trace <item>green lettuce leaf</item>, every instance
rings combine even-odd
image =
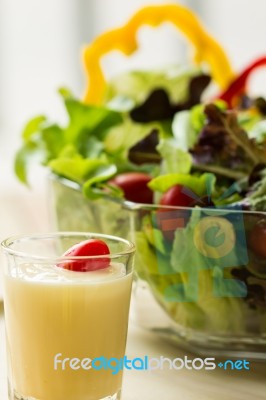
[[[104,190],[101,189],[101,183],[106,181],[113,177],[117,172],[117,168],[115,164],[107,164],[109,165],[104,165],[100,166],[95,170],[93,170],[91,175],[86,181],[83,186],[83,192],[85,196],[91,199],[95,199],[100,198],[104,196]],[[118,196],[120,192],[119,190],[118,194]]]
[[[43,125],[46,121],[46,117],[42,115],[35,117],[29,121],[28,122],[25,127],[22,133],[22,138],[26,141],[30,139],[36,132],[38,132]]]
[[[172,129],[174,137],[176,140],[176,146],[183,150],[187,152],[191,148],[193,147],[197,140],[197,137],[200,131],[198,129],[194,129],[192,123],[192,111],[185,110],[175,114],[172,125]]]
[[[197,195],[201,197],[207,194],[210,194],[214,187],[215,181],[215,176],[209,173],[205,173],[200,176],[193,176],[195,175],[177,173],[177,174],[171,173],[173,174],[168,174],[159,176],[150,181],[148,185],[152,190],[161,192],[165,193],[168,189],[177,184],[183,185],[187,187],[193,191]]]
[[[254,139],[255,139],[257,143],[265,143],[266,139],[266,120],[261,120],[254,124],[254,122],[251,128],[248,132],[249,138]]]
[[[104,148],[107,153],[114,154],[122,154],[124,159],[127,159],[127,155],[130,148],[150,134],[151,131],[155,130],[162,130],[161,124],[157,123],[153,123],[143,124],[133,123],[129,118],[125,118],[123,123],[113,127],[110,129],[104,140]]]
[[[176,140],[172,138],[166,139],[161,139],[157,148],[158,152],[161,154],[163,161],[162,167],[162,171],[167,174],[179,173],[184,174],[189,174],[192,164],[192,158],[190,154],[180,149],[177,145]]]
[[[248,200],[250,205],[253,210],[264,211],[266,211],[266,167],[261,173],[261,179],[257,182],[254,185],[251,192],[248,196]]]
[[[81,140],[79,140],[80,135],[86,132],[89,137],[89,133],[99,138],[103,138],[108,130],[109,128],[122,122],[122,118],[121,114],[115,111],[108,109],[105,107],[94,106],[85,104],[73,98],[65,98],[65,105],[68,115],[69,119],[69,123],[64,132],[66,142],[70,142],[75,143],[76,140],[79,141],[79,145],[82,146],[84,145],[84,140],[85,136],[83,134]]]
[[[22,136],[23,143],[16,155],[15,162],[15,172],[18,178],[24,183],[28,183],[28,174],[29,168],[33,161],[46,165],[54,172],[59,175],[64,176],[77,182],[84,181],[88,172],[92,165],[89,160],[85,161],[85,159],[101,159],[105,156],[105,164],[107,163],[104,145],[104,139],[108,132],[111,128],[122,123],[124,119],[121,113],[109,109],[103,106],[93,106],[84,104],[72,97],[71,93],[66,89],[61,89],[60,93],[63,99],[68,118],[68,123],[63,127],[50,122],[43,116],[39,116],[34,118],[28,122],[23,131]],[[114,163],[111,159],[109,164]]]
[[[85,159],[78,155],[74,158],[65,158],[63,157],[53,160],[48,164],[52,171],[56,174],[78,183],[82,185],[92,174],[97,174],[98,170],[102,167],[106,167],[106,162],[99,159]]]
[[[176,145],[184,151],[188,151],[193,148],[196,143],[197,143],[198,137],[202,130],[206,122],[206,116],[204,112],[205,106],[204,104],[199,104],[188,110],[179,112],[175,115],[172,123],[172,127],[173,135],[176,140]],[[218,100],[213,103],[221,110],[227,109],[224,102]]]
[[[185,229],[176,229],[171,258],[171,264],[173,269],[182,275],[183,279],[183,286],[172,285],[172,300],[178,301],[180,295],[180,301],[190,301],[202,311],[205,316],[205,328],[210,332],[235,332],[240,333],[244,331],[244,312],[242,300],[238,298],[236,293],[234,298],[230,293],[230,280],[226,279],[227,268],[222,268],[219,266],[220,260],[211,258],[205,256],[195,248],[195,229],[202,217],[200,209],[195,209],[192,214],[189,222]],[[238,256],[235,255],[233,250],[230,256],[230,260],[234,266],[233,258],[237,260]],[[171,294],[168,288],[167,297]],[[213,209],[214,217],[217,212]],[[190,328],[198,329],[195,325]],[[239,287],[239,293],[243,290]]]
[[[196,67],[182,66],[176,66],[160,71],[132,71],[121,74],[115,77],[108,82],[105,98],[105,102],[109,105],[109,101],[113,107],[117,107],[118,110],[128,110],[134,106],[140,104],[145,100],[152,90],[159,88],[164,89],[168,94],[173,103],[177,103],[186,100],[188,92],[188,88],[191,78],[201,73],[200,69]],[[125,109],[125,103],[127,106]]]
[[[183,327],[205,327],[205,313],[195,304],[191,303],[177,302],[176,299],[176,294],[172,300],[169,295],[169,290],[176,285],[180,285],[185,284],[181,273],[177,273],[170,269],[170,251],[165,252],[165,248],[162,254],[162,249],[165,245],[162,244],[162,238],[158,238],[156,230],[153,235],[156,235],[152,238],[153,232],[151,231],[147,234],[146,226],[151,215],[147,215],[143,231],[136,231],[134,240],[136,244],[138,251],[136,255],[135,269],[140,279],[142,279],[148,282],[154,297],[171,318]],[[159,242],[162,247],[159,250],[157,246]]]
[[[15,158],[14,167],[15,173],[19,180],[24,184],[28,184],[28,179],[27,179],[30,166],[35,162],[38,163],[43,163],[46,158],[46,151],[39,132],[43,129],[45,129],[46,123],[46,116],[37,116],[30,120],[23,129],[22,134],[23,144],[16,154]]]

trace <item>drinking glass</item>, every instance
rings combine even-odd
[[[7,258],[4,268],[4,297],[8,370],[9,400],[120,400],[123,371],[118,362],[124,357],[125,351],[131,290],[134,244],[122,238],[102,234],[58,232],[28,236],[19,236],[6,239],[2,243],[2,249]],[[102,240],[109,246],[110,255],[88,256],[62,255],[73,245],[90,239]],[[64,268],[74,263],[88,263],[92,265],[103,263],[104,268],[83,272]]]

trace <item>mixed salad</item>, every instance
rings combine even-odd
[[[266,167],[266,99],[248,97],[246,82],[251,72],[257,67],[265,64],[264,57],[250,65],[225,88],[213,97],[207,93],[214,80],[211,71],[192,66],[173,67],[160,71],[135,71],[126,73],[108,82],[101,104],[87,104],[77,99],[66,88],[60,91],[68,116],[68,123],[65,127],[52,123],[44,116],[38,116],[29,122],[23,131],[23,144],[17,154],[15,164],[16,174],[26,184],[30,161],[36,158],[55,174],[75,183],[85,197],[93,201],[100,199],[113,200],[135,211],[134,237],[137,247],[137,275],[149,284],[154,296],[174,322],[183,327],[212,334],[262,335],[266,339],[266,223]],[[111,223],[117,217],[113,214],[109,216]]]
[[[227,109],[224,103],[194,106],[190,111],[180,112],[175,119],[175,133],[173,138],[162,139],[157,147],[163,155],[162,167],[164,173],[152,179],[148,185],[153,192],[158,206],[144,216],[136,234],[139,262],[137,266],[141,278],[148,281],[156,298],[168,313],[180,326],[213,334],[237,335],[241,336],[257,334],[265,337],[266,329],[266,245],[265,186],[266,171],[265,156],[265,137],[262,133],[265,125],[264,115],[254,104],[251,108],[235,112]],[[181,208],[175,210],[169,206]]]

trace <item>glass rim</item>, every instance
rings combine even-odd
[[[138,203],[124,199],[113,197],[105,193],[102,193],[102,199],[109,201],[120,204],[125,210],[130,211],[134,211],[145,210],[150,212],[159,210],[166,211],[189,211],[197,209],[201,211],[223,213],[231,213],[247,215],[262,215],[266,216],[266,210],[249,210],[245,209],[237,208],[237,203],[229,204],[225,204],[224,206],[202,207],[178,206],[154,204],[142,203]],[[55,173],[50,173],[49,179],[60,182],[60,183],[69,188],[81,193],[81,186],[76,182],[70,180],[70,179],[56,175]],[[83,199],[90,201],[89,199],[85,198]]]
[[[3,251],[9,255],[24,258],[30,259],[36,261],[47,262],[51,261],[55,262],[63,262],[68,260],[75,261],[79,261],[93,259],[104,259],[107,257],[113,260],[123,256],[134,254],[135,250],[135,245],[128,240],[117,236],[91,232],[59,231],[57,232],[38,233],[24,234],[14,235],[2,240],[0,244]],[[9,246],[16,243],[16,242],[20,242],[34,240],[59,238],[60,237],[73,237],[82,237],[83,240],[96,238],[101,239],[111,240],[115,242],[121,242],[126,245],[126,249],[118,252],[107,254],[102,255],[82,256],[70,256],[66,255],[58,256],[40,256],[33,253],[25,252],[18,250],[13,249]]]

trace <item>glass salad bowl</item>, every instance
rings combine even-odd
[[[109,198],[97,200],[88,200],[82,194],[78,186],[67,180],[52,176],[50,180],[50,195],[56,227],[61,230],[92,230],[109,234],[115,234],[133,240],[136,245],[135,279],[132,303],[132,316],[137,324],[158,334],[197,354],[204,355],[235,357],[243,356],[266,361],[266,212],[243,211],[236,206],[199,208],[199,207],[188,208],[147,205]]]

